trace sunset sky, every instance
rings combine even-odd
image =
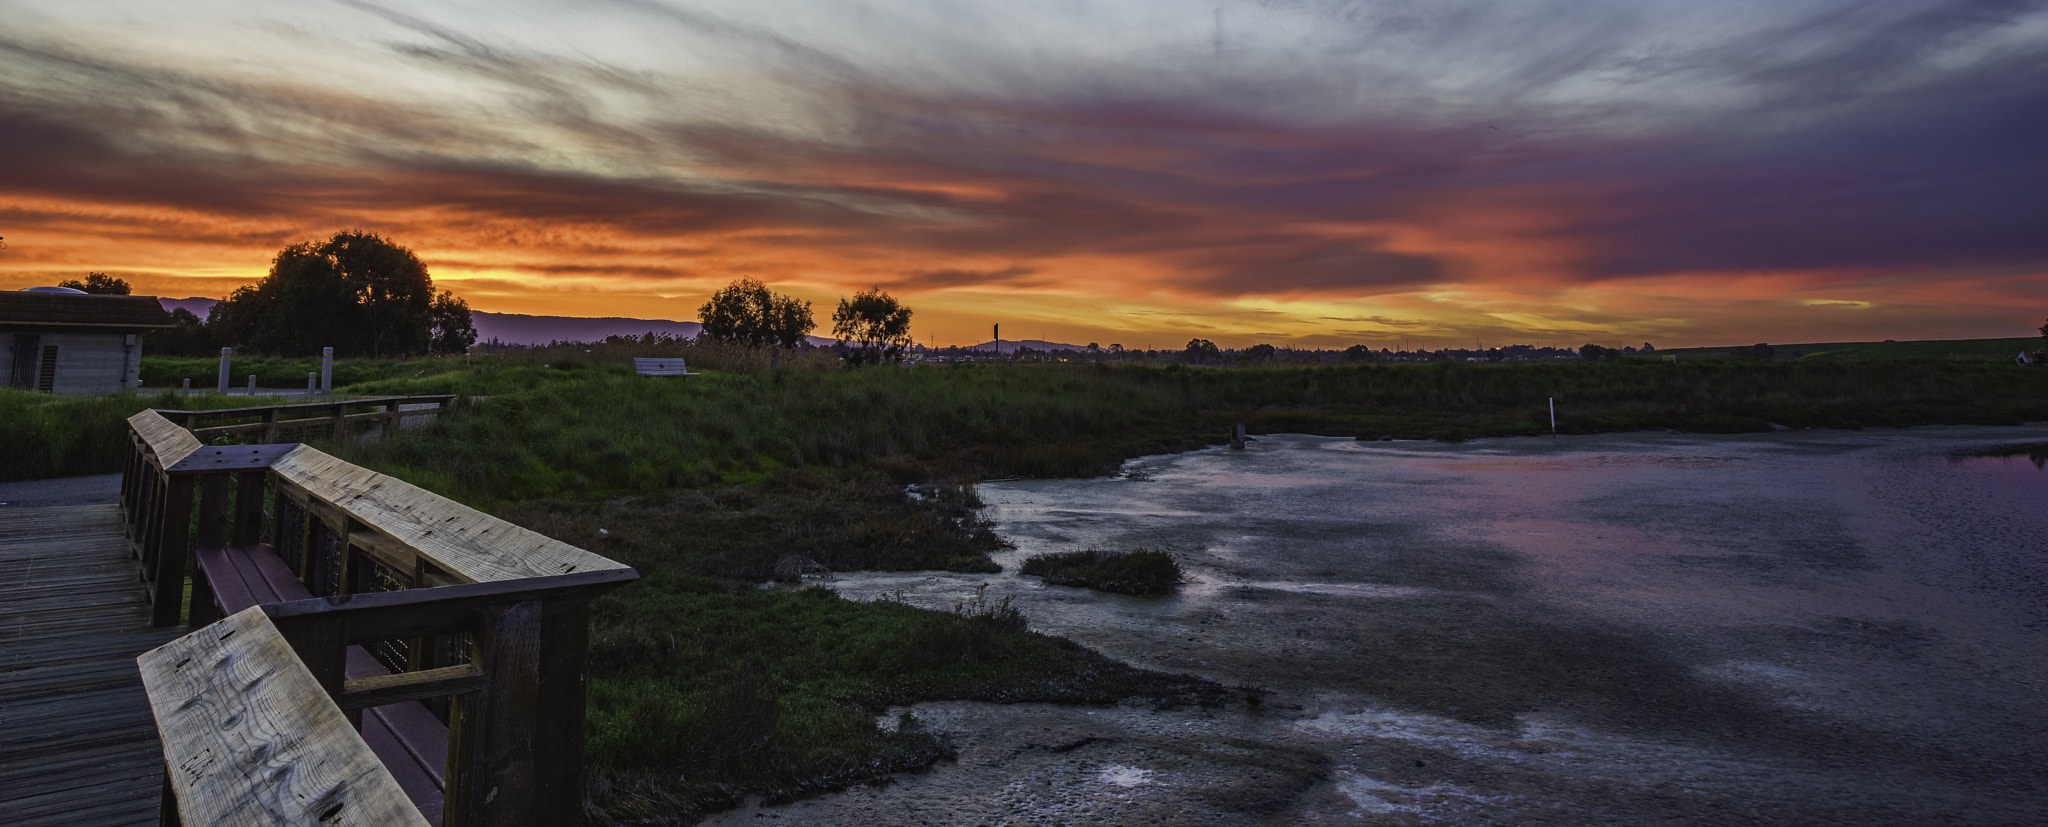
[[[381,233],[421,255],[437,281],[483,311],[690,320],[711,290],[744,275],[817,303],[823,328],[838,297],[877,283],[913,307],[919,343],[975,344],[999,321],[1005,337],[1175,348],[1197,335],[1224,345],[1721,344],[2033,335],[2048,313],[2048,2],[1791,2],[1787,0],[1524,0],[1520,2],[757,0],[542,2],[36,2],[0,3],[0,289],[109,271],[154,296],[216,296],[262,277],[278,248],[356,227]]]

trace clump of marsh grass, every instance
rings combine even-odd
[[[1050,584],[1080,586],[1111,592],[1145,595],[1173,593],[1183,580],[1182,570],[1169,553],[1161,550],[1141,548],[1128,551],[1096,549],[1032,556],[1023,562],[1019,573],[1041,577]]]

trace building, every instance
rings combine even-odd
[[[172,320],[154,297],[138,296],[94,295],[64,288],[41,287],[12,292],[0,292],[0,367],[10,387],[60,394],[85,395],[133,391],[140,387],[141,335],[151,330],[172,327]]]

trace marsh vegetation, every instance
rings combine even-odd
[[[876,716],[892,705],[942,699],[1239,704],[1245,695],[1196,679],[1131,668],[1067,641],[1030,632],[1028,620],[1006,606],[981,604],[936,611],[889,601],[853,603],[800,581],[850,570],[990,572],[1001,541],[980,518],[973,483],[990,478],[1112,474],[1125,459],[1221,443],[1233,422],[1258,433],[1291,432],[1375,439],[1548,433],[1547,400],[1556,398],[1561,433],[1659,428],[1717,432],[1944,423],[2008,424],[2048,418],[2048,374],[2007,365],[1947,362],[1746,362],[1376,365],[1226,369],[1096,363],[845,369],[827,351],[795,350],[773,371],[765,351],[712,342],[619,342],[482,358],[336,364],[341,391],[365,394],[458,393],[458,405],[429,424],[329,450],[640,569],[646,579],[594,605],[589,714],[593,809],[599,821],[706,812],[751,796],[783,798],[926,765],[947,753],[944,741],[913,729],[876,727]],[[0,466],[11,479],[117,472],[125,442],[121,420],[144,407],[230,407],[248,400],[204,394],[73,399],[0,391]],[[1179,578],[1166,555],[1071,561],[1051,576],[1151,590]],[[626,356],[681,355],[705,375],[681,381],[635,377]],[[170,382],[182,371],[209,377],[215,363],[146,360],[146,375]],[[277,362],[275,385],[305,374],[310,362]],[[264,362],[237,360],[263,382]]]

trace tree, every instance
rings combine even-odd
[[[741,343],[754,347],[768,346],[772,348],[771,368],[778,366],[782,349],[797,347],[816,326],[810,302],[770,291],[760,282],[751,278],[740,278],[715,293],[699,309],[702,336],[717,340]]]
[[[1263,343],[1252,346],[1245,351],[1246,356],[1254,361],[1261,362],[1273,361],[1277,354],[1275,346]]]
[[[146,336],[147,349],[156,355],[206,356],[216,353],[219,346],[214,340],[205,322],[184,307],[177,307],[170,312],[173,327],[151,331]]]
[[[444,290],[439,292],[429,306],[429,316],[431,321],[430,348],[435,353],[449,354],[466,353],[475,342],[478,334],[473,325],[472,313],[465,301],[448,291]]]
[[[108,295],[131,295],[131,286],[124,280],[117,277],[112,277],[102,272],[89,272],[83,281],[69,280],[59,282],[58,286],[82,291],[89,294]]]
[[[1579,349],[1579,357],[1584,360],[1595,361],[1605,358],[1608,352],[1608,349],[1593,343],[1588,343]]]
[[[275,256],[270,273],[259,283],[242,287],[214,307],[209,323],[224,342],[260,352],[310,355],[325,346],[334,346],[338,355],[389,357],[427,352],[433,342],[435,292],[426,265],[409,250],[371,233],[354,230],[341,232],[324,242],[309,242],[288,246]],[[456,331],[452,296],[443,316]]]
[[[895,361],[912,342],[909,330],[912,311],[887,294],[878,285],[858,293],[851,299],[842,298],[833,316],[834,323],[833,334],[841,343],[854,346],[849,357],[852,363]]]
[[[1368,346],[1361,344],[1354,344],[1343,351],[1343,359],[1348,362],[1369,362],[1374,360],[1374,353]]]
[[[1194,337],[1183,350],[1184,359],[1200,364],[1206,364],[1209,360],[1220,356],[1220,350],[1214,343],[1208,340]]]

